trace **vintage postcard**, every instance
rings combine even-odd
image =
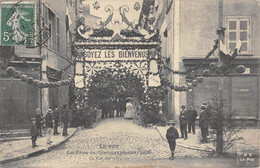
[[[181,167],[185,168],[218,167],[234,168],[239,167],[259,167],[259,140],[260,60],[260,0],[206,0],[200,1],[186,0],[12,0],[0,0],[0,152],[0,166],[6,168],[148,168],[166,168]]]

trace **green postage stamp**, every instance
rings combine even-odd
[[[35,2],[33,1],[3,1],[2,0],[0,9],[1,11],[1,41],[1,45],[22,45],[31,46],[35,45]]]

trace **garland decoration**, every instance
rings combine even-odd
[[[215,51],[218,47],[219,41],[217,38],[216,40],[214,40],[215,45],[214,43],[213,48],[210,52],[209,52],[203,60],[194,67],[190,69],[189,69],[188,73],[189,72],[193,71],[197,69],[211,56]]]
[[[25,74],[21,74],[23,73],[20,71],[18,71],[13,67],[10,66],[6,68],[6,73],[10,76],[12,76],[16,78],[21,80],[23,82],[27,82],[29,84],[35,86],[33,87],[45,88],[60,87],[64,85],[68,85],[72,84],[73,80],[72,78],[55,82],[46,82],[40,81],[37,79],[32,78],[34,77],[29,77]]]
[[[161,75],[161,82],[162,86],[166,87],[167,85],[170,89],[181,92],[184,91],[186,91],[192,87],[196,87],[198,84],[203,82],[203,77],[207,77],[211,74],[210,73],[208,70],[204,70],[203,73],[203,76],[202,76],[196,77],[197,78],[191,81],[193,82],[189,83],[180,85],[174,85],[169,81],[167,80],[165,76]],[[213,45],[213,49],[209,52],[203,60],[194,67],[190,69],[185,72],[177,71],[175,71],[171,69],[164,64],[163,63],[164,68],[165,68],[169,71],[174,74],[185,75],[189,74],[190,72],[194,72],[194,70],[195,70],[199,67],[213,54],[218,47],[219,42],[218,40],[214,40],[215,44]],[[218,69],[215,67],[217,67],[216,63],[211,63],[210,66],[211,69]],[[240,69],[242,69],[241,67]]]
[[[210,51],[208,53],[202,61],[197,64],[196,65],[196,66],[184,72],[180,71],[175,71],[168,67],[164,64],[163,63],[164,68],[165,68],[173,74],[186,75],[193,71],[197,69],[202,65],[203,65],[204,62],[209,59],[209,58],[215,51],[218,48],[219,40],[217,39],[215,40],[214,41],[215,44],[213,45],[213,49]],[[215,67],[217,66],[212,63],[212,65],[210,66],[214,66],[211,68],[215,68],[216,69]],[[164,58],[163,56],[162,58]]]

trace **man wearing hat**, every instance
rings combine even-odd
[[[41,129],[42,125],[42,120],[43,120],[40,108],[37,108],[36,111],[36,124],[38,132],[38,135],[43,136],[42,133]]]
[[[181,108],[181,110],[179,118],[180,126],[181,138],[184,138],[185,141],[187,138],[187,132],[188,116],[187,111],[184,109],[186,108],[185,105],[182,105]]]
[[[69,115],[70,111],[65,103],[63,106],[62,116],[63,128],[63,136],[67,136],[68,135],[67,130],[69,119]]]
[[[32,148],[38,147],[38,145],[36,145],[37,135],[38,137],[38,132],[36,122],[36,118],[32,118],[31,121],[32,122],[30,130],[31,137],[32,143]]]
[[[171,152],[171,157],[168,159],[172,160],[174,159],[174,155],[176,143],[176,139],[180,138],[179,137],[179,135],[177,129],[174,128],[175,124],[173,120],[171,120],[167,123],[170,127],[167,131],[166,137],[168,141]]]
[[[194,135],[195,133],[195,122],[196,118],[198,115],[197,111],[194,109],[193,105],[190,105],[190,109],[187,111],[188,117],[188,133],[191,133],[191,129],[193,133]]]
[[[210,104],[206,102],[203,102],[202,106],[206,107],[204,109],[204,110],[206,114],[205,115],[208,121],[210,118]],[[209,135],[209,131],[207,126],[206,133],[207,137]]]
[[[201,105],[201,112],[199,118],[199,126],[201,129],[201,135],[202,137],[201,142],[203,143],[207,143],[207,139],[208,127],[208,121],[206,107],[205,105]]]

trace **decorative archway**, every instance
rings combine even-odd
[[[88,98],[90,89],[93,84],[98,84],[102,84],[102,80],[98,83],[93,82],[93,81],[103,77],[109,77],[116,82],[120,79],[126,79],[132,76],[142,84],[141,88],[142,96],[143,96],[140,100],[145,117],[145,124],[160,120],[160,115],[153,117],[160,112],[163,97],[160,92],[162,89],[161,87],[159,73],[162,67],[160,65],[160,53],[158,50],[159,43],[153,41],[139,42],[141,41],[127,42],[111,41],[109,46],[107,42],[101,41],[94,45],[92,40],[87,42],[77,42],[75,46],[76,51],[75,60],[75,82],[76,90],[75,92],[77,96],[76,101],[76,105],[77,109],[87,106],[92,108],[100,109],[100,104],[98,103],[92,106],[91,102]],[[132,94],[139,91],[133,90]],[[131,96],[133,95],[127,94],[125,96]],[[147,119],[150,115],[151,120]],[[119,83],[118,87],[122,87]],[[93,97],[97,93],[93,93]],[[102,97],[99,101],[103,101]],[[138,89],[138,86],[133,88]],[[157,95],[152,95],[152,92]],[[106,83],[104,80],[103,85]],[[155,90],[159,87],[158,91]]]
[[[107,70],[102,70],[98,72],[94,75],[90,77],[87,90],[86,101],[88,101],[88,105],[102,110],[102,118],[110,117],[114,117],[115,114],[118,117],[123,116],[126,109],[125,104],[126,106],[126,99],[129,97],[133,98],[137,101],[132,101],[135,103],[134,106],[136,108],[141,107],[139,102],[144,99],[145,81],[141,78],[133,73],[131,73],[128,71],[120,71],[122,72],[113,71],[110,69],[105,69]],[[135,119],[137,119],[138,115],[136,110]],[[116,111],[116,114],[113,113]]]
[[[159,32],[156,28],[156,19],[157,14],[155,8],[155,1],[147,1],[139,0],[135,2],[125,0],[118,2],[108,2],[104,0],[96,1],[81,2],[79,5],[77,25],[77,31],[74,45],[75,67],[75,80],[76,108],[82,108],[88,101],[89,90],[95,79],[106,75],[115,78],[115,74],[124,78],[129,74],[140,80],[143,86],[143,97],[142,102],[144,111],[148,113],[153,109],[158,113],[162,100],[160,92],[162,91],[159,73],[162,68],[160,50],[160,45]],[[153,91],[156,94],[154,98],[150,95]],[[156,88],[160,93],[157,94]],[[148,122],[154,122],[149,120]]]

